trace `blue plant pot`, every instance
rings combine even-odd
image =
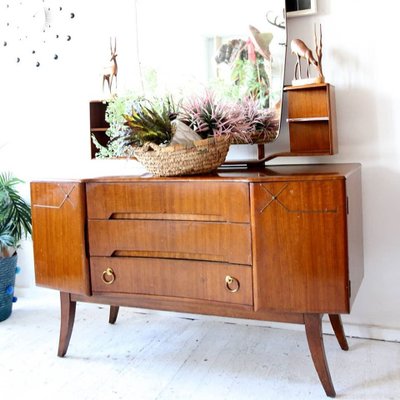
[[[17,255],[16,253],[11,257],[9,257],[0,259],[0,322],[5,320],[11,315],[12,311],[12,307],[14,296],[14,291],[15,281],[17,262]]]

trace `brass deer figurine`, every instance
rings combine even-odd
[[[110,92],[111,95],[112,91],[112,86],[114,78],[115,76],[115,86],[117,89],[117,81],[118,67],[116,59],[117,58],[116,47],[116,37],[114,40],[114,49],[112,46],[112,40],[110,37],[110,50],[111,52],[110,65],[108,66],[103,69],[103,92],[104,90],[104,83],[107,82],[108,88]]]

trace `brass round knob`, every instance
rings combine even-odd
[[[112,268],[107,268],[102,274],[102,279],[103,283],[108,285],[112,284],[115,280],[115,274]]]
[[[240,285],[239,281],[235,278],[231,276],[227,275],[225,278],[225,285],[226,289],[232,293],[238,292],[240,287]]]

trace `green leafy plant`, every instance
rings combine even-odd
[[[11,256],[14,253],[15,249],[19,247],[19,243],[24,236],[26,238],[32,231],[31,216],[31,210],[30,206],[22,197],[15,187],[22,182],[22,181],[8,173],[2,173],[0,176],[0,258]]]
[[[262,107],[267,108],[269,107],[269,80],[264,65],[264,61],[262,57],[258,57],[254,63],[247,59],[237,59],[234,64],[232,69],[231,78],[237,88],[237,92],[241,98],[249,97],[259,102]]]
[[[120,137],[122,138],[124,145],[142,146],[144,143],[149,142],[166,145],[171,141],[173,134],[173,127],[171,122],[177,117],[178,112],[178,108],[171,96],[151,101],[147,99],[140,99],[132,104],[131,113],[123,115],[127,125],[130,129],[126,131],[122,131]]]
[[[161,98],[147,99],[142,96],[137,96],[132,94],[128,94],[123,96],[116,96],[109,100],[107,106],[105,120],[109,123],[109,127],[106,133],[110,139],[106,146],[102,146],[92,134],[92,140],[98,150],[96,158],[111,158],[126,157],[132,155],[132,146],[140,146],[149,141],[158,144],[168,144],[172,137],[173,133],[173,129],[171,123],[178,113],[179,105],[169,96]]]
[[[106,146],[104,146],[99,143],[94,135],[92,135],[92,140],[98,151],[95,158],[114,158],[126,156],[124,147],[121,141],[121,137],[128,132],[129,128],[126,124],[126,121],[124,115],[130,112],[132,105],[140,99],[139,97],[131,93],[128,93],[123,96],[113,96],[107,103],[105,119],[109,126],[106,133],[109,138],[109,140]]]

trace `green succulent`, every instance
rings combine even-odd
[[[178,111],[178,107],[170,96],[165,98],[152,101],[144,99],[136,101],[132,106],[131,114],[125,114],[124,116],[126,123],[130,129],[126,132],[122,132],[124,143],[126,145],[142,146],[146,142],[152,142],[158,144],[167,144],[171,141],[173,134],[173,128],[171,122],[176,118]]]

